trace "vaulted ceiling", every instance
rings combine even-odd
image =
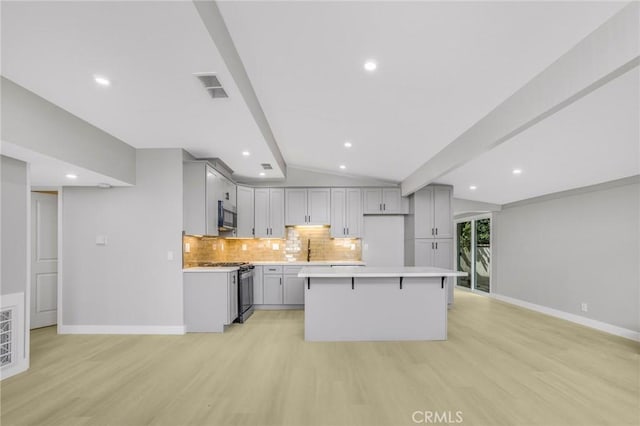
[[[402,181],[451,142],[624,7],[625,2],[216,2],[232,40],[285,161],[298,167]],[[256,121],[253,105],[249,104],[221,51],[230,48],[213,39],[193,2],[2,2],[2,75],[137,148],[182,147],[198,157],[221,157],[239,176],[257,178],[261,163],[271,163],[275,169],[266,177],[279,178],[285,173]],[[638,173],[637,154],[638,87],[636,70],[612,82],[500,146],[440,177],[437,181],[454,184],[457,196],[498,204]],[[193,73],[216,71],[230,98],[211,100]],[[109,89],[95,85],[93,75],[105,74],[113,81]],[[378,68],[372,73],[363,68],[365,61],[374,61]],[[514,182],[512,168],[524,169]],[[602,160],[603,150],[613,154]]]

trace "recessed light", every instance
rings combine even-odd
[[[522,173],[522,170],[520,169],[515,169],[511,172],[515,175],[518,175]]]
[[[110,86],[111,83],[110,80],[103,76],[97,75],[95,75],[94,78],[95,82],[102,86]]]
[[[346,148],[350,148],[352,147],[352,143],[348,141],[344,143],[344,145]]]
[[[377,68],[377,64],[375,61],[371,60],[364,62],[364,69],[371,72],[376,70]]]
[[[344,170],[345,168],[346,170],[346,165],[340,165],[339,168]]]
[[[249,156],[250,154],[250,152],[245,150],[245,151],[242,152],[242,155],[245,156]]]
[[[476,190],[477,188],[477,186],[473,185],[472,185],[468,188],[471,190]]]
[[[265,176],[265,172],[261,172],[260,171],[259,176]]]
[[[66,178],[71,179],[77,179],[78,176],[77,175],[72,173],[65,174]]]

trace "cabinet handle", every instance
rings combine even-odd
[[[311,217],[309,214],[308,219],[308,223],[312,222],[311,221]]]
[[[386,203],[383,203],[383,210],[386,211]]]
[[[255,235],[255,228],[252,228],[252,235]]]
[[[434,248],[434,244],[432,241],[431,246],[432,244],[432,251]]]
[[[432,237],[434,234],[434,228],[432,228]]]
[[[343,228],[343,235],[346,235],[346,228]]]
[[[437,251],[438,248],[438,242],[435,242],[435,247]]]
[[[435,228],[435,234],[437,237],[438,233],[438,228]]]
[[[382,211],[382,203],[380,203],[379,208],[380,211]]]
[[[279,278],[280,284],[281,286],[282,284],[282,278]]]
[[[347,236],[349,233],[349,229],[347,226]]]

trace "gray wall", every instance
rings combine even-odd
[[[108,176],[126,183],[135,184],[135,149],[125,143],[7,79],[3,77],[0,79],[2,88],[1,102],[2,108],[2,143],[10,143],[35,152]]]
[[[28,240],[27,235],[28,189],[27,164],[9,157],[1,156],[1,256],[1,275],[0,294],[7,294],[19,292],[26,292],[27,274],[27,244]],[[24,310],[28,312],[28,306]]]
[[[62,196],[63,244],[63,270],[62,275],[63,297],[63,325],[89,325],[178,326],[183,325],[181,254],[182,212],[182,168],[183,152],[179,149],[150,149],[137,151],[136,170],[136,186],[110,189],[86,188],[64,188]],[[107,246],[95,245],[98,234],[107,237]],[[174,258],[171,262],[167,260],[168,251],[173,251]]]
[[[593,319],[635,331],[640,331],[639,303],[640,295],[640,184],[626,180],[616,186],[604,185],[557,197],[549,197],[503,206],[503,210],[494,214],[494,259],[493,292],[525,301]],[[588,302],[588,313],[580,312],[581,302]]]

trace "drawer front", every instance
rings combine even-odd
[[[284,274],[291,275],[297,275],[303,267],[303,266],[290,265],[286,265],[285,267],[284,265]]]
[[[283,266],[281,265],[264,265],[263,268],[264,274],[282,274],[283,272]]]

